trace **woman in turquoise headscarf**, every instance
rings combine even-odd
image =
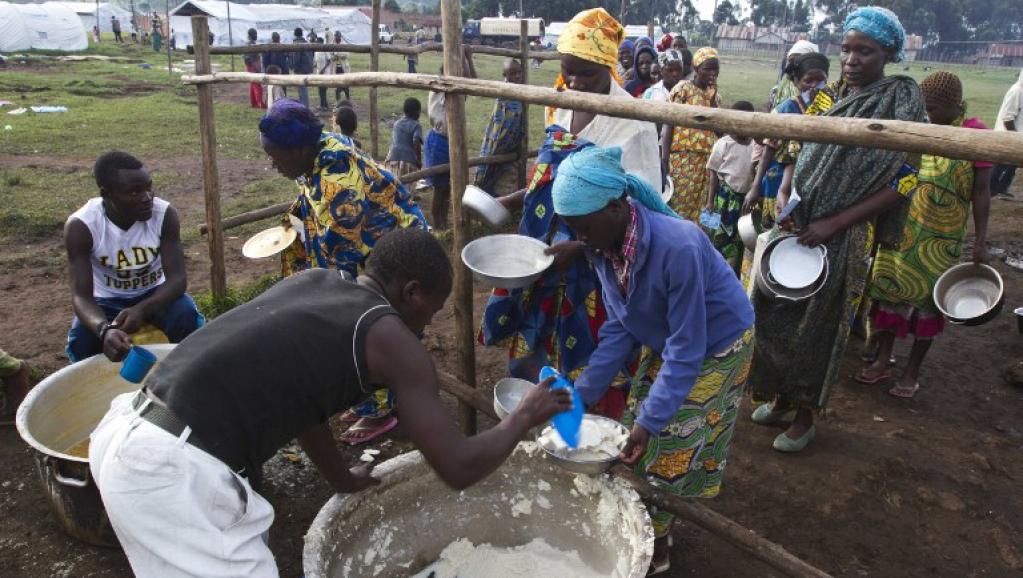
[[[903,152],[809,142],[802,144],[795,167],[794,189],[802,197],[787,225],[798,231],[799,242],[810,247],[825,245],[830,273],[822,289],[810,299],[796,303],[772,300],[758,292],[752,297],[756,313],[756,349],[750,381],[754,401],[772,402],[758,407],[751,418],[758,424],[782,423],[794,412],[794,418],[786,431],[776,437],[772,447],[781,452],[800,452],[815,437],[814,412],[825,408],[847,344],[851,322],[863,295],[872,244],[868,225],[874,223],[873,233],[881,246],[894,246],[900,242],[908,208],[907,198],[915,188],[919,158]],[[890,10],[874,7],[856,9],[846,18],[841,49],[842,79],[820,91],[805,113],[836,117],[923,121],[925,108],[919,86],[910,77],[884,75],[885,64],[899,61],[904,57],[905,33],[897,17]]]
[[[586,246],[586,254],[600,280],[608,317],[599,334],[599,345],[575,385],[584,402],[591,405],[603,397],[623,364],[642,347],[644,352],[634,378],[622,423],[632,430],[620,456],[639,476],[680,497],[713,497],[718,494],[752,352],[753,309],[734,273],[698,226],[679,217],[647,182],[623,171],[620,148],[589,147],[564,160],[553,186],[553,208]],[[666,571],[671,514],[650,508],[657,539],[652,571]]]

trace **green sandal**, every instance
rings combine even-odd
[[[773,408],[773,404],[766,403],[757,407],[751,415],[751,420],[755,423],[761,425],[773,425],[783,423],[787,421],[791,421],[794,417],[795,409],[791,409],[776,411]]]
[[[785,453],[797,453],[803,451],[807,446],[815,437],[816,432],[815,425],[812,425],[804,435],[797,439],[792,439],[784,433],[778,435],[773,442],[773,449]]]

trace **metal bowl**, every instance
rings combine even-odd
[[[980,325],[989,321],[998,315],[1002,307],[1004,299],[1004,286],[1002,278],[994,268],[985,264],[963,263],[952,267],[939,277],[933,289],[933,299],[940,312],[946,316],[951,323],[970,326]]]
[[[618,460],[618,455],[610,456],[605,459],[593,460],[576,459],[560,455],[546,448],[539,440],[552,426],[548,426],[539,432],[537,436],[538,444],[545,453],[547,457],[563,469],[576,473],[591,475],[597,475],[607,472]],[[612,424],[628,435],[628,429],[617,421],[606,417],[592,414],[583,415],[583,421],[600,421]]]
[[[480,188],[469,184],[466,188],[462,198],[463,205],[471,209],[490,225],[495,227],[499,226],[511,218],[511,213],[499,202],[493,197]]]
[[[518,405],[523,397],[533,388],[536,387],[533,383],[526,380],[514,378],[504,378],[497,382],[494,387],[494,408],[495,412],[501,420],[505,419]]]
[[[806,287],[795,289],[788,288],[774,281],[770,271],[770,255],[779,242],[792,236],[790,235],[783,235],[767,243],[763,251],[755,279],[756,286],[765,296],[774,299],[796,302],[808,299],[820,291],[826,282],[829,274],[829,264],[826,257],[823,261],[823,269],[816,281]]]
[[[478,281],[490,286],[509,289],[528,287],[553,263],[554,257],[543,253],[549,246],[534,238],[513,234],[502,234],[483,237],[468,243],[463,249],[461,255],[464,264],[471,270]]]
[[[760,214],[756,210],[740,217],[738,221],[737,226],[740,237],[746,247],[751,250],[755,250],[757,238],[761,232]]]

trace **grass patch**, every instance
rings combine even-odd
[[[263,275],[251,282],[240,287],[228,287],[226,296],[221,299],[215,299],[210,291],[204,291],[192,295],[200,311],[209,321],[240,305],[250,301],[264,292],[280,280],[280,275]]]

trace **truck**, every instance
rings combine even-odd
[[[520,29],[520,20],[516,18],[492,17],[486,17],[478,20],[467,20],[463,28],[463,42],[470,44],[484,44],[496,46],[505,45],[518,46]],[[544,35],[544,21],[539,18],[529,18],[527,26],[528,37],[531,42]]]

